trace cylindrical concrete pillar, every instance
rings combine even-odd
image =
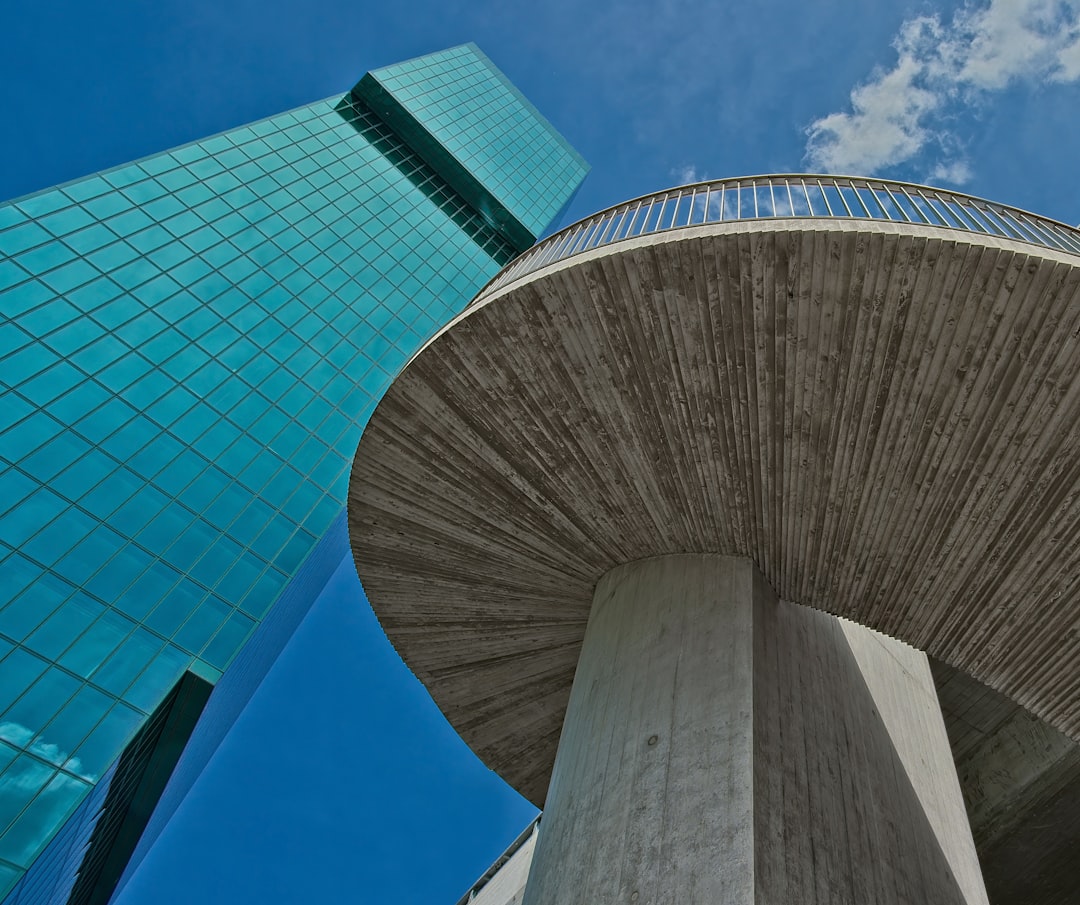
[[[825,614],[779,601],[750,560],[712,554],[656,557],[618,567],[600,579],[570,699],[524,905],[605,905],[609,903],[757,903],[815,905],[986,905],[986,896],[926,656],[899,642]]]

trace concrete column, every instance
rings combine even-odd
[[[606,905],[610,903],[768,903],[772,905],[986,905],[986,896],[926,656],[894,640],[816,611],[780,601],[749,560],[713,555],[662,556],[620,566],[599,581],[568,708],[524,905]]]

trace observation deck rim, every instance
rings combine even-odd
[[[924,184],[872,177],[817,173],[774,173],[697,181],[639,195],[586,216],[544,238],[509,262],[481,288],[465,310],[471,309],[493,293],[543,269],[592,250],[643,236],[720,223],[790,220],[834,220],[888,223],[950,230],[958,233],[1007,239],[1058,252],[1080,255],[1080,229],[1058,220],[975,195]],[[858,195],[864,213],[853,213],[844,201],[845,213],[832,212],[824,189],[833,189],[843,198],[842,190],[899,190],[910,201],[913,196],[927,202],[927,195],[946,205],[947,219],[930,206],[939,222],[933,222],[919,210],[920,221],[911,219],[890,193],[890,199],[902,216],[896,217],[874,196],[882,215],[874,215]],[[803,188],[808,211],[775,213],[758,214],[723,216],[727,190],[756,192],[760,189],[788,188],[789,192],[793,185]],[[825,210],[815,210],[805,189],[808,184],[820,190]],[[720,198],[721,216],[709,219],[709,205],[715,189]],[[658,200],[661,205],[657,224],[649,228],[649,217]],[[698,196],[705,199],[702,219],[693,219]],[[646,204],[649,211],[635,232],[634,219]],[[631,223],[610,228],[616,217],[624,219],[632,210]],[[674,207],[666,226],[664,222],[667,202],[674,200]],[[685,198],[690,197],[685,223],[680,209]],[[985,216],[985,211],[1003,220],[1006,228]],[[969,224],[948,205],[953,205],[968,218]],[[977,211],[983,223],[970,214]]]

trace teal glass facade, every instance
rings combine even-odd
[[[0,206],[0,750],[0,897],[12,887],[186,670],[216,681],[344,505],[349,463],[365,420],[390,379],[414,351],[563,208],[587,172],[584,163],[474,46],[466,46],[373,72],[399,108],[416,110],[413,125],[378,112],[361,89]]]
[[[579,186],[587,167],[583,160],[475,45],[467,45],[368,73],[354,91],[375,107],[411,141],[485,217],[513,241],[518,240],[522,246],[530,245],[565,208],[574,193],[566,193],[567,185]],[[544,172],[535,171],[536,160],[545,160]],[[532,171],[531,179],[520,178],[527,171]]]

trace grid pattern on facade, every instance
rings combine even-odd
[[[344,503],[348,466],[363,424],[394,372],[513,253],[447,185],[367,110],[333,98],[0,207],[0,471],[0,895],[17,879],[187,667],[213,680],[223,670]]]
[[[111,897],[121,873],[212,690],[211,686],[192,673],[187,672],[125,749],[115,765],[115,772],[102,808],[102,816],[97,822],[67,899],[67,905],[105,905]],[[17,905],[37,905],[28,899]]]
[[[70,905],[100,900],[109,890],[102,890],[98,882],[110,858],[121,830],[170,723],[180,723],[180,733],[189,731],[209,693],[209,685],[189,673],[181,679],[127,746],[122,754],[83,801],[43,854],[21,878],[4,901],[6,905]],[[173,747],[181,743],[174,726],[169,737]],[[152,801],[137,802],[142,809],[152,806]]]
[[[539,236],[569,200],[565,187],[579,184],[589,168],[582,158],[550,125],[475,45],[469,44],[374,71],[370,74],[448,151],[493,194],[496,199],[535,236]]]
[[[347,568],[352,566],[347,536],[346,514],[343,509],[282,593],[249,641],[245,644],[215,687],[145,827],[117,885],[117,895],[136,873],[143,860],[153,848],[259,686],[342,563],[347,560]]]
[[[43,901],[60,905],[65,901],[64,890],[71,890],[97,824],[103,814],[103,807],[118,766],[116,761],[100,779],[56,835],[50,844],[29,870],[22,873],[7,865],[0,867],[0,880],[7,888],[13,878],[17,881],[4,900],[4,905],[23,905]]]

